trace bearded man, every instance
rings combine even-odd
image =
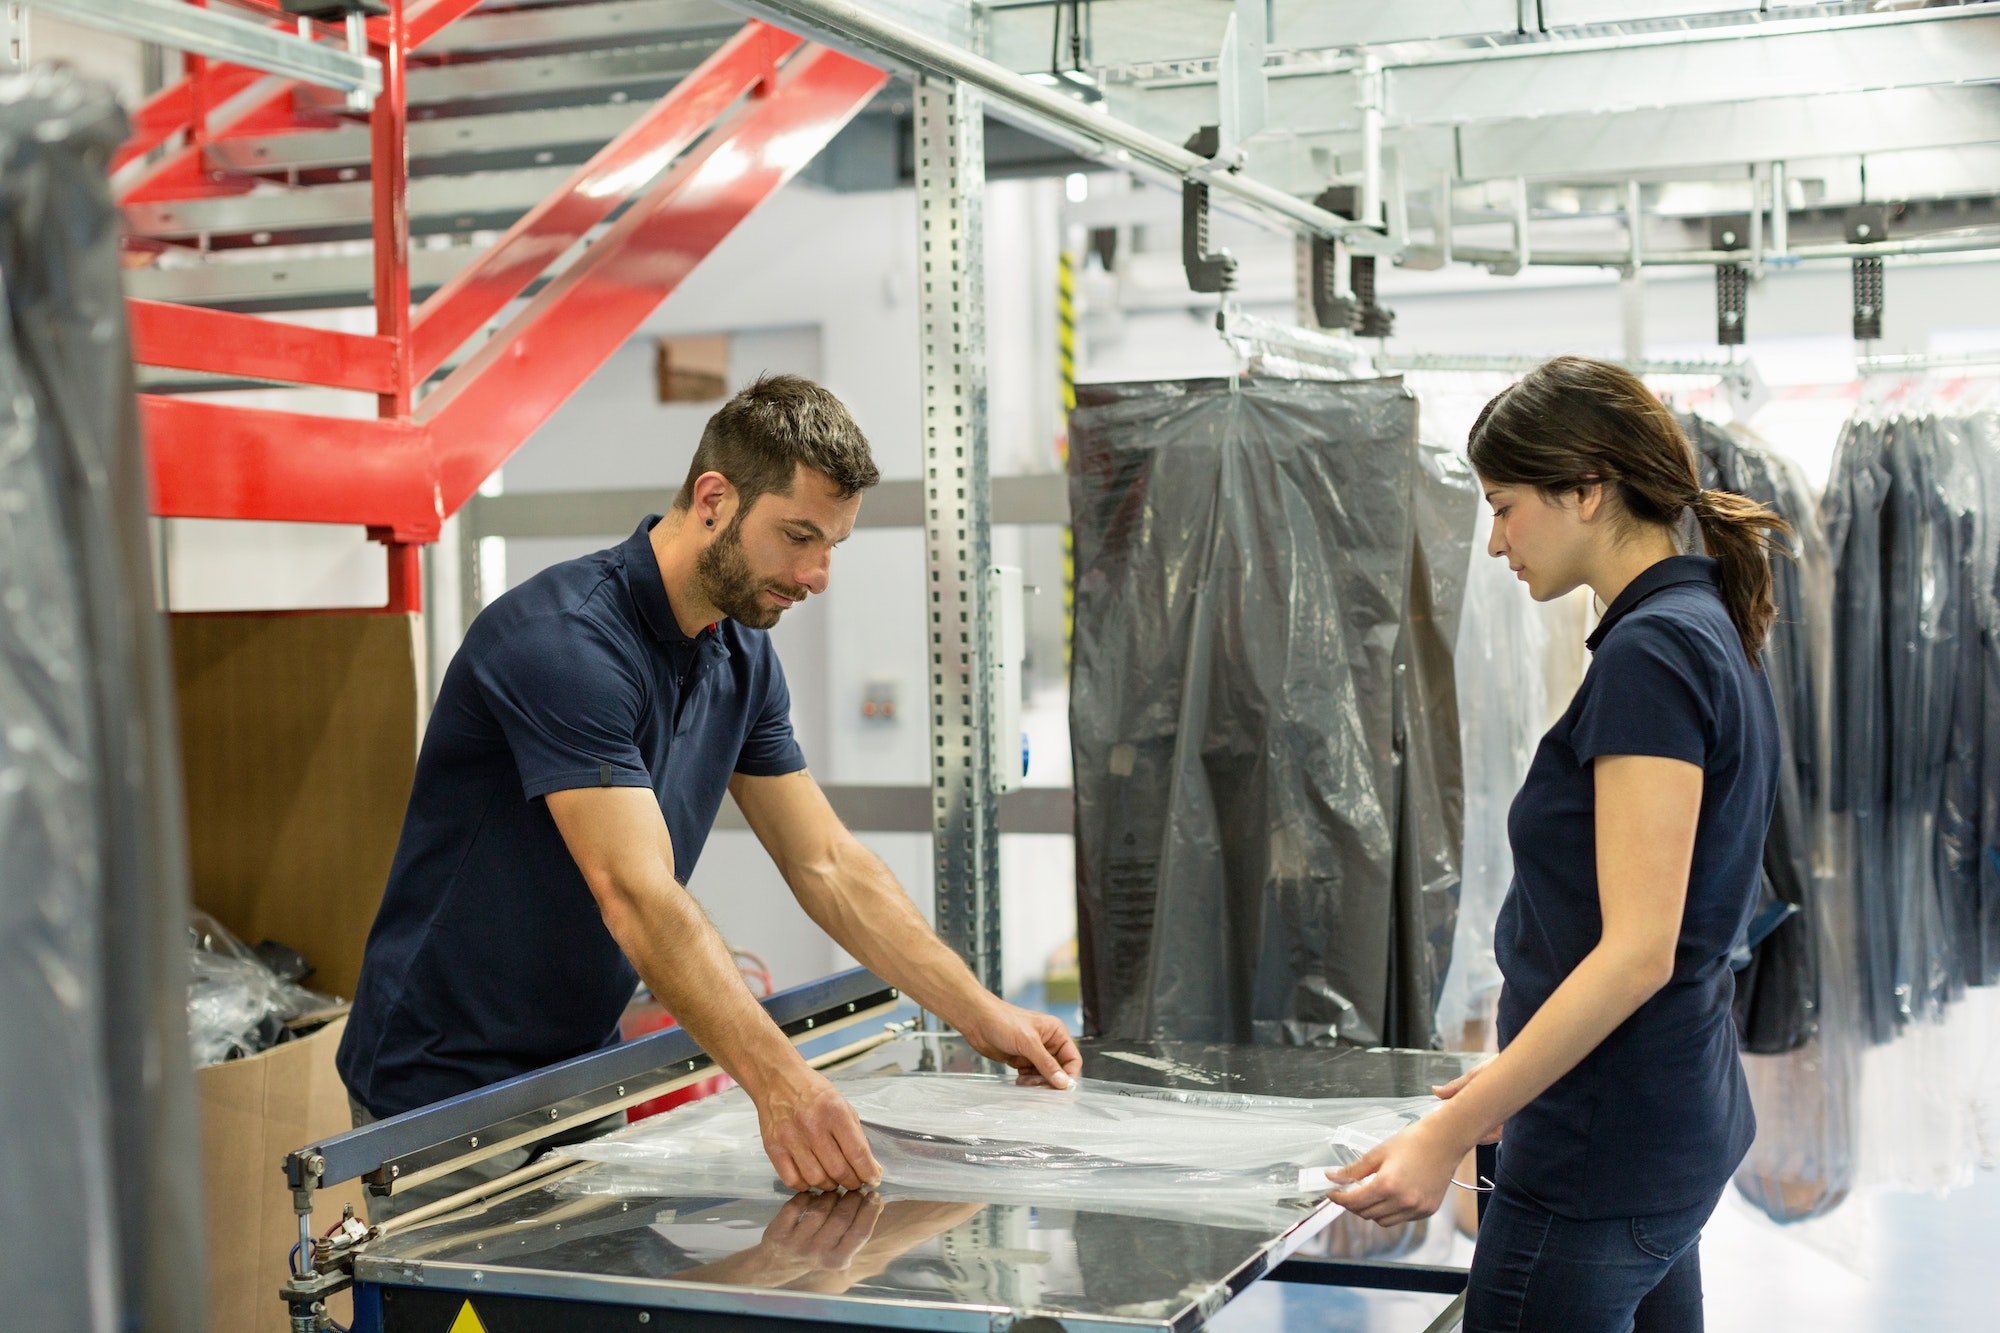
[[[864,436],[842,404],[824,388],[796,376],[766,376],[736,395],[710,419],[670,514],[647,517],[623,544],[543,570],[480,613],[447,670],[424,738],[406,817],[337,1061],[357,1127],[612,1044],[639,979],[757,1104],[765,1147],[781,1180],[794,1189],[861,1188],[881,1176],[852,1107],[799,1054],[746,990],[730,951],[686,888],[727,790],[810,918],[864,965],[952,1025],[979,1051],[1060,1088],[1080,1069],[1080,1056],[1060,1021],[996,999],[934,934],[885,866],[838,821],[793,738],[785,676],[767,633],[787,610],[828,589],[832,551],[853,531],[863,494],[880,479]],[[377,1202],[375,1220],[466,1187],[464,1173]],[[487,1177],[515,1168],[525,1157],[508,1153],[474,1169]]]

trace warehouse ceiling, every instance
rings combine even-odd
[[[1245,172],[1303,197],[1362,175],[1362,71],[1380,67],[1384,192],[1415,227],[1430,227],[1448,199],[1457,224],[1515,218],[1525,202],[1545,257],[1598,230],[1563,223],[1624,217],[1630,183],[1638,183],[1652,250],[1708,252],[1711,220],[1768,208],[1778,179],[1807,239],[1839,239],[1838,213],[1858,203],[1983,202],[2000,193],[2000,4],[1718,4],[1708,0],[1278,0],[1243,6],[1220,0],[993,0],[988,7],[990,54],[1016,72],[1044,76],[1082,64],[1055,86],[1091,87],[1107,113],[1175,142],[1243,107],[1228,91],[1252,81],[1242,40],[1227,50],[1231,24],[1260,9],[1267,17],[1261,126],[1253,108],[1240,141]],[[1973,226],[1966,209],[1906,209],[1897,231]]]

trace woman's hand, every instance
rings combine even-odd
[[[1352,1213],[1386,1228],[1433,1215],[1441,1205],[1452,1176],[1472,1144],[1458,1139],[1431,1116],[1401,1131],[1350,1165],[1327,1173],[1329,1179],[1342,1184],[1329,1192],[1327,1197]]]
[[[1451,1100],[1486,1068],[1484,1063],[1467,1071],[1446,1084],[1432,1087],[1433,1093],[1442,1100]],[[1480,1145],[1496,1143],[1501,1139],[1504,1126],[1503,1121],[1486,1129],[1476,1141]]]

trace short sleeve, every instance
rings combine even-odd
[[[1585,684],[1586,696],[1571,731],[1570,744],[1581,764],[1605,755],[1641,755],[1677,759],[1705,768],[1715,740],[1715,716],[1701,661],[1690,645],[1665,627],[1630,621],[1616,628],[1597,651]]]
[[[788,687],[776,652],[767,651],[762,696],[757,702],[755,717],[740,749],[734,767],[735,772],[752,777],[780,776],[804,770],[807,765],[792,728]]]
[[[645,699],[643,682],[611,639],[590,621],[569,619],[540,633],[516,632],[481,653],[472,666],[475,680],[511,748],[527,800],[556,791],[595,786],[650,786],[650,778],[636,739]]]

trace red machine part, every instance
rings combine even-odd
[[[389,547],[389,611],[415,610],[421,602],[416,546],[436,539],[440,524],[610,355],[751,210],[788,181],[883,86],[884,72],[754,21],[506,233],[492,250],[413,313],[409,301],[406,57],[477,0],[390,0],[390,13],[367,28],[383,70],[383,89],[371,113],[377,331],[370,337],[154,302],[130,303],[135,359],[144,364],[375,393],[378,420],[323,416],[141,395],[157,514],[359,524]],[[120,165],[186,132],[190,142],[132,187],[126,199],[176,197],[239,188],[208,170],[203,150],[212,137],[304,123],[294,114],[297,86],[277,81],[261,96],[254,71],[191,61],[190,77],[143,106]],[[412,389],[627,198],[626,214],[412,412]],[[208,109],[227,101],[229,124],[210,124]]]

